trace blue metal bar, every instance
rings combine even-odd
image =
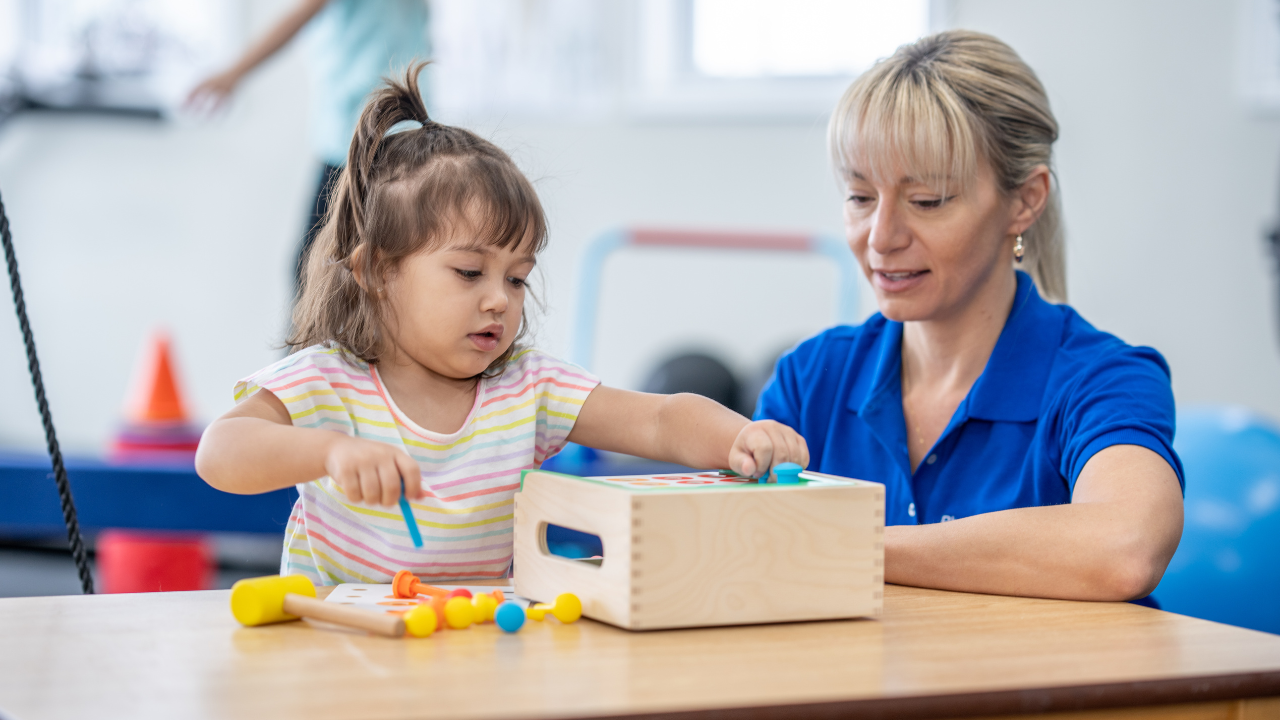
[[[858,311],[858,285],[859,269],[851,251],[843,239],[831,236],[815,236],[811,241],[813,252],[829,257],[837,266],[840,278],[837,305],[837,322],[844,324],[854,324],[859,320]]]
[[[632,236],[631,230],[617,229],[603,233],[588,245],[580,266],[576,320],[572,335],[570,359],[581,367],[590,368],[593,358],[603,271],[609,254],[630,243]],[[840,282],[838,291],[836,321],[843,324],[852,324],[858,321],[858,268],[851,252],[843,240],[832,236],[814,236],[809,239],[809,251],[829,258],[836,264]]]
[[[589,368],[592,360],[600,294],[600,280],[605,262],[610,254],[628,243],[630,232],[625,230],[613,230],[598,236],[588,247],[583,257],[579,275],[577,314],[571,349],[571,360],[580,367]]]

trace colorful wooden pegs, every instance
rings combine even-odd
[[[428,595],[433,597],[449,597],[449,591],[422,583],[417,577],[407,570],[399,570],[393,578],[392,587],[393,595],[398,598],[413,598],[420,594]]]
[[[494,619],[499,628],[508,633],[516,633],[523,625],[526,618],[526,612],[516,602],[503,602],[496,608]]]
[[[582,608],[580,600],[573,593],[564,593],[557,596],[552,604],[541,603],[530,606],[527,610],[527,615],[530,619],[542,621],[548,612],[564,623],[573,623],[582,616]]]
[[[423,603],[413,608],[403,616],[404,623],[406,632],[412,636],[421,638],[431,636],[439,626],[438,615],[432,605]]]
[[[773,467],[772,471],[778,484],[797,484],[800,480],[799,476],[803,469],[799,464],[788,462],[784,462]]]
[[[446,625],[454,629],[465,629],[475,622],[475,611],[469,599],[459,596],[451,597],[446,603],[444,613]]]
[[[470,625],[494,621],[496,609],[505,602],[504,592],[498,590],[488,593],[473,594],[465,588],[459,588],[449,591],[422,583],[417,577],[407,570],[399,570],[393,578],[392,587],[393,595],[398,598],[412,598],[425,594],[432,598],[431,603],[420,606],[433,609],[433,631],[438,627],[448,627],[462,630]]]

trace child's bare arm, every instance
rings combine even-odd
[[[586,446],[666,461],[697,468],[728,468],[745,475],[754,475],[782,462],[794,462],[807,466],[808,454],[804,439],[791,429],[774,421],[754,422],[707,398],[693,394],[660,395],[627,391],[600,385],[595,388],[585,401],[568,439]]]
[[[393,505],[398,501],[402,477],[408,498],[421,498],[421,474],[416,462],[401,450],[389,445],[325,430],[294,427],[283,403],[271,393],[263,390],[250,397],[215,421],[203,434],[196,457],[196,471],[209,485],[224,491],[241,494],[262,493],[311,481],[327,475],[339,483],[349,501]]]

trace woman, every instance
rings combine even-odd
[[[991,36],[956,30],[924,38],[874,66],[848,89],[831,118],[829,136],[834,162],[847,191],[844,213],[848,241],[876,295],[880,312],[861,326],[833,328],[803,343],[784,357],[762,395],[757,415],[795,427],[809,442],[812,469],[886,484],[885,580],[894,583],[964,591],[1087,600],[1125,600],[1145,596],[1156,587],[1179,542],[1182,523],[1182,467],[1173,450],[1174,406],[1167,365],[1156,350],[1134,347],[1095,329],[1061,301],[1065,291],[1058,199],[1051,172],[1051,147],[1058,129],[1037,77],[1008,46]]]

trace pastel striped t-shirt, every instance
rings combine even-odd
[[[235,388],[236,403],[265,388],[286,406],[294,426],[329,430],[401,447],[420,464],[426,497],[411,503],[425,546],[415,549],[399,508],[348,502],[338,484],[327,476],[297,486],[300,494],[287,525],[280,573],[302,573],[318,584],[387,583],[399,568],[431,580],[504,577],[513,555],[513,498],[522,470],[535,468],[562,448],[584,402],[599,381],[583,369],[530,348],[517,353],[499,376],[480,380],[471,412],[458,432],[446,435],[424,430],[400,412],[372,366],[339,349],[314,346],[298,352],[239,382]]]

